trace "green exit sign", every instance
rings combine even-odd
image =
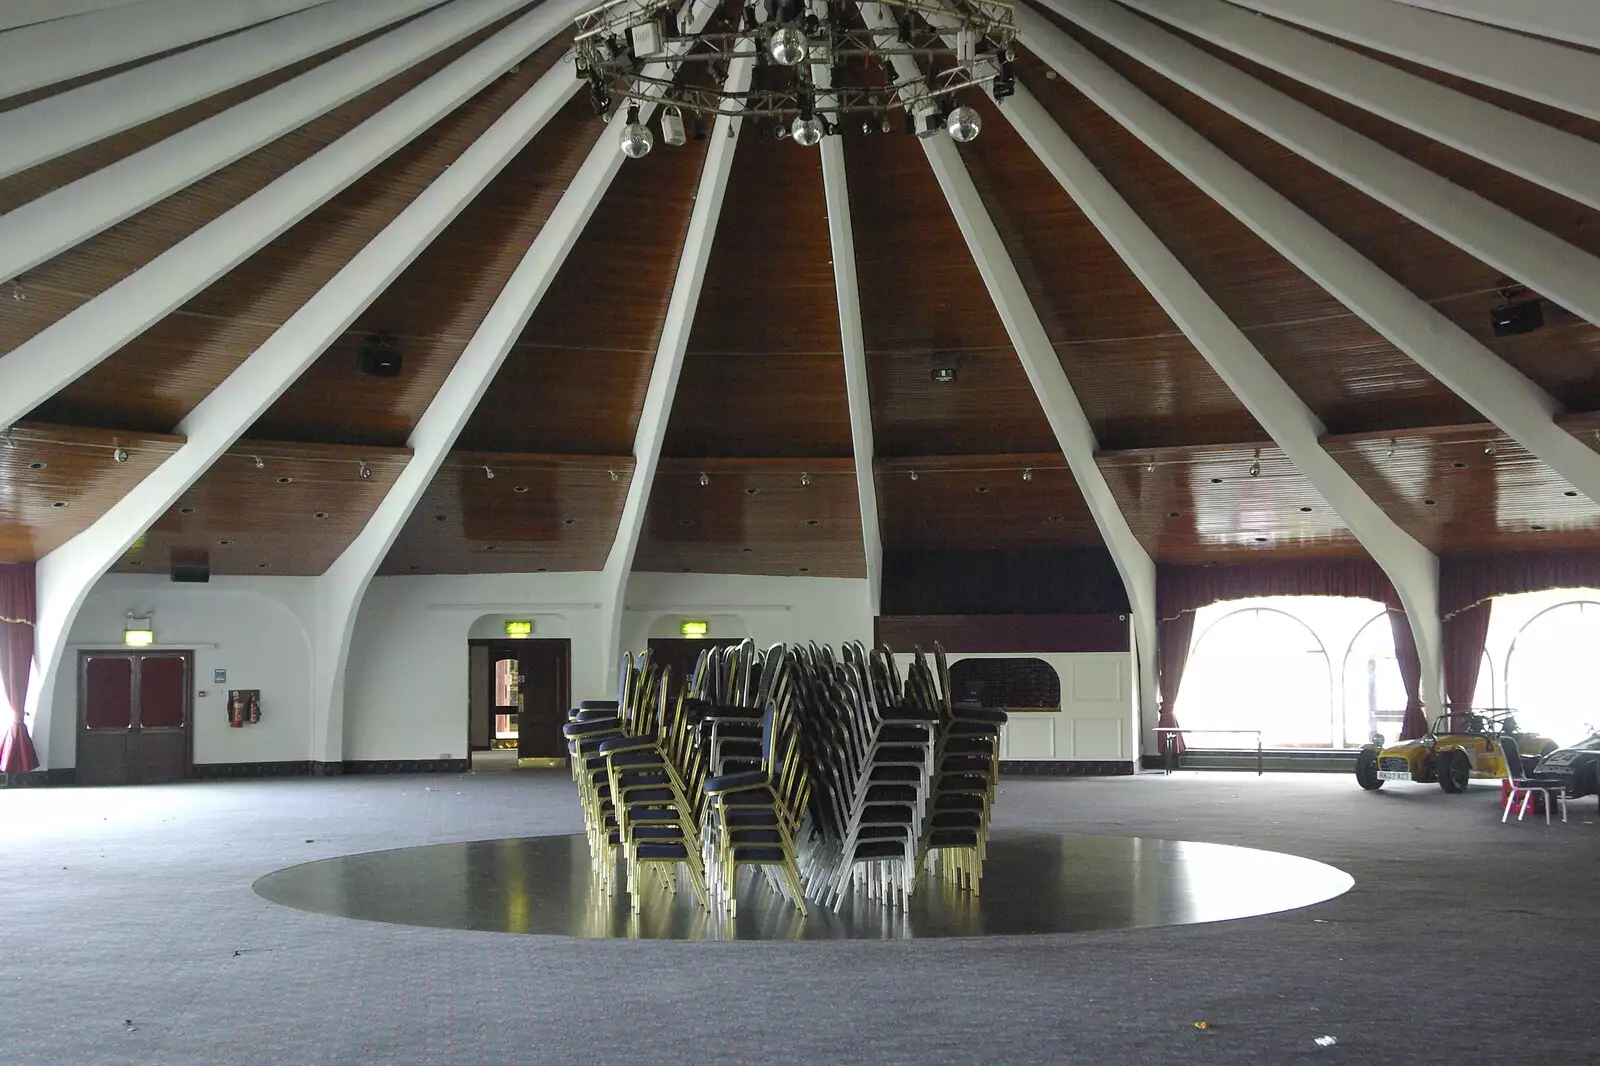
[[[680,629],[681,636],[687,638],[702,638],[707,636],[709,629],[708,621],[686,619],[681,622]]]
[[[518,637],[526,637],[531,635],[533,631],[533,622],[529,620],[509,620],[504,623],[504,631],[507,636]]]

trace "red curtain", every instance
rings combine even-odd
[[[38,767],[38,760],[24,721],[24,709],[34,650],[34,628],[36,617],[35,565],[30,563],[0,564],[0,679],[12,712],[12,720],[0,741],[0,773],[12,774],[27,773]]]
[[[1178,723],[1175,717],[1175,703],[1188,658],[1196,616],[1190,610],[1172,618],[1161,621],[1158,628],[1157,657],[1159,704],[1158,728],[1178,728]],[[1179,756],[1185,751],[1186,745],[1181,734],[1158,734],[1158,753],[1166,755],[1169,742]]]
[[[1440,559],[1440,611],[1446,625],[1457,614],[1499,595],[1573,587],[1600,587],[1600,553],[1589,551],[1546,551],[1467,556],[1445,556]]]
[[[1457,612],[1442,623],[1442,664],[1447,705],[1454,707],[1466,707],[1471,704],[1477,685],[1493,605],[1490,599]]]
[[[1158,615],[1163,621],[1223,600],[1280,595],[1315,595],[1357,597],[1375,600],[1399,610],[1400,601],[1385,573],[1369,559],[1327,559],[1191,566],[1158,566]]]
[[[1407,697],[1407,701],[1400,735],[1402,739],[1410,739],[1424,735],[1428,727],[1420,694],[1421,666],[1419,654],[1408,618],[1404,612],[1391,608],[1388,613],[1398,666]]]

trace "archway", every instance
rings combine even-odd
[[[1342,668],[1343,691],[1342,744],[1347,747],[1358,747],[1368,742],[1373,733],[1381,733],[1389,743],[1398,739],[1406,703],[1406,694],[1395,656],[1392,627],[1387,611],[1378,611],[1353,637],[1346,651]],[[1494,672],[1491,659],[1486,651],[1482,659],[1472,706],[1491,706],[1494,700]]]
[[[1564,743],[1574,742],[1600,726],[1600,659],[1594,652],[1600,645],[1600,600],[1571,600],[1542,610],[1520,628],[1507,654],[1505,680],[1508,705],[1517,711],[1519,723],[1524,727]]]
[[[1183,727],[1192,730],[1259,729],[1267,747],[1331,747],[1334,743],[1331,671],[1326,649],[1312,629],[1294,615],[1271,607],[1244,607],[1220,617],[1195,638],[1178,702]],[[1249,746],[1250,737],[1197,735],[1194,746]]]

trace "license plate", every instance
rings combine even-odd
[[[1404,771],[1379,771],[1377,775],[1379,780],[1388,781],[1413,781],[1412,773]]]

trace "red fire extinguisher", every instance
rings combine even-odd
[[[232,695],[230,702],[229,726],[233,728],[241,728],[245,724],[246,706],[243,692],[236,690]]]
[[[252,691],[249,698],[248,711],[248,722],[251,724],[259,724],[261,717],[259,691]]]

